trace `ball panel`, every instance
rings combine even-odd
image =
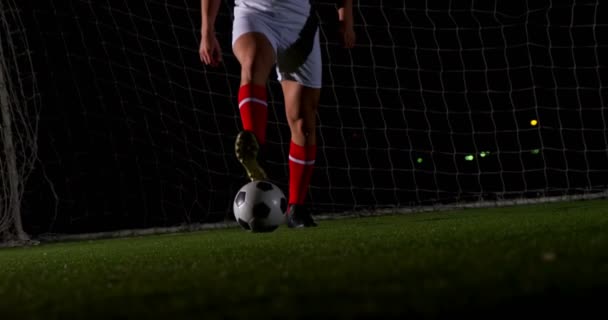
[[[257,188],[263,191],[268,191],[273,189],[273,185],[270,183],[266,181],[259,181],[256,185]]]
[[[268,217],[271,212],[271,209],[266,203],[262,202],[263,203],[258,203],[254,205],[252,212],[254,218],[259,219],[264,219]]]
[[[235,202],[236,206],[240,207],[241,206],[245,203],[246,196],[246,192],[244,191],[239,191],[235,199]]]
[[[286,215],[281,211],[277,208],[271,212],[266,220],[266,224],[269,225],[280,225],[285,223],[286,219]]]

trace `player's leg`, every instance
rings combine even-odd
[[[265,145],[267,118],[267,102],[266,83],[275,61],[275,54],[274,49],[267,37],[263,34],[258,32],[248,32],[239,36],[233,44],[233,51],[241,66],[241,78],[238,96],[239,110],[243,127],[243,131],[238,134],[235,144],[235,151],[237,158],[245,168],[251,181],[267,179],[266,174],[257,161],[257,155],[259,151],[259,145]]]
[[[290,129],[291,137],[289,152],[289,198],[288,227],[310,227],[316,225],[305,204],[316,158],[317,145],[316,122],[317,108],[320,96],[320,89],[306,86],[292,80],[285,80],[281,82],[285,101],[286,115]]]
[[[282,86],[285,102],[286,114],[291,133],[291,139],[289,151],[289,205],[287,220],[289,227],[309,227],[316,226],[308,206],[305,202],[307,196],[316,158],[317,145],[316,118],[322,82],[322,66],[318,27],[316,16],[312,13],[301,28],[291,34],[293,42],[279,46],[277,61],[277,70]],[[289,39],[289,33],[282,39]]]

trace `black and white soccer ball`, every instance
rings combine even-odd
[[[233,204],[233,211],[236,220],[243,229],[253,232],[271,232],[278,228],[279,225],[285,223],[285,215],[287,208],[287,201],[283,192],[279,187],[270,182],[261,180],[263,181],[253,181],[243,186],[236,194]]]

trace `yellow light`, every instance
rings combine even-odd
[[[530,122],[530,123],[532,126],[536,126],[538,123],[539,122],[535,119],[532,119]]]

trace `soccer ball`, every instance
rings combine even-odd
[[[233,203],[233,211],[236,220],[243,229],[253,232],[269,232],[273,231],[285,222],[285,215],[287,207],[287,201],[284,194],[279,187],[267,181],[253,181],[243,186],[237,193]]]

